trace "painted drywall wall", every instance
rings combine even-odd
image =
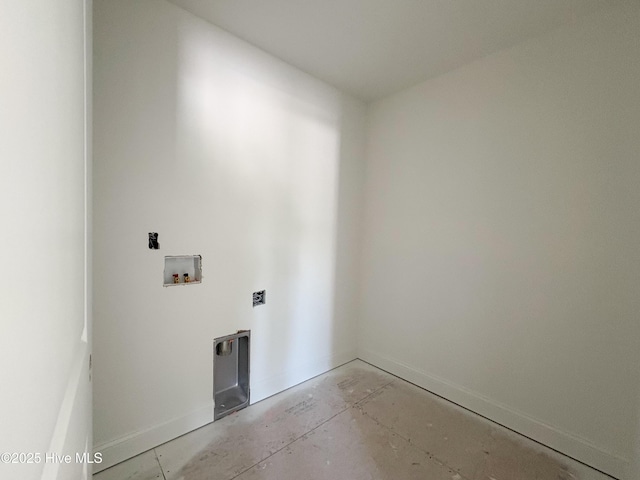
[[[85,194],[87,161],[85,135],[85,40],[90,43],[90,21],[85,25],[85,13],[90,11],[90,2],[75,0],[14,2],[3,0],[0,4],[0,57],[3,65],[0,77],[0,217],[3,223],[0,239],[4,273],[0,279],[0,326],[0,369],[2,373],[2,394],[0,398],[0,452],[28,455],[9,457],[10,463],[0,462],[0,478],[41,479],[91,478],[91,464],[76,462],[75,454],[91,450],[91,390],[89,380],[89,338],[85,313]],[[48,461],[46,454],[73,455],[70,465]]]
[[[640,294],[638,290],[640,223],[640,135],[640,11],[637,5],[605,11],[372,104],[368,132],[360,357],[620,478],[631,453],[638,365],[640,361],[638,313]]]
[[[95,282],[94,413],[95,449],[105,454],[103,468],[213,420],[213,338],[251,328],[251,391],[252,403],[355,358],[357,259],[363,183],[364,105],[169,3],[155,0],[100,0],[94,4],[94,86]],[[203,280],[199,285],[162,287],[164,255],[202,254]],[[252,308],[252,291],[267,290],[267,305]],[[160,250],[148,250],[147,232],[159,232]]]
[[[627,474],[625,478],[632,479],[640,478],[640,407],[636,414],[635,421],[632,423],[635,427],[635,438],[631,455],[631,460],[628,467]],[[640,400],[637,404],[640,405]]]

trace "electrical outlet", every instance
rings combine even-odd
[[[148,237],[148,243],[149,249],[159,249],[160,247],[158,241],[158,233],[156,232],[149,232]]]
[[[266,290],[261,290],[263,291],[254,292],[253,295],[253,307],[259,306],[260,305],[264,305],[266,302]]]

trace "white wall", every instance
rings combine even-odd
[[[1,0],[0,6],[0,57],[2,61],[0,80],[0,217],[3,223],[0,238],[3,272],[0,278],[0,367],[2,374],[2,394],[0,400],[0,452],[33,453],[32,464],[0,464],[0,478],[43,479],[74,479],[91,477],[91,465],[75,464],[75,453],[91,450],[89,359],[90,351],[85,312],[85,195],[86,182],[85,129],[85,10],[91,3],[80,0],[37,0],[21,1]],[[70,465],[45,463],[47,453],[74,455]]]
[[[626,478],[631,479],[635,479],[640,478],[640,408],[639,408],[633,424],[635,428],[635,440],[633,445],[633,449],[631,453],[631,460],[629,464]],[[640,405],[640,402],[637,404]]]
[[[588,17],[571,26],[491,56],[373,104],[370,111],[362,288],[362,318],[359,356],[613,475],[620,476],[631,457],[640,353],[638,272],[640,268],[640,161],[640,11],[637,5]]]
[[[169,3],[155,0],[102,0],[95,3],[95,115],[94,119],[95,185],[95,341],[94,358],[95,380],[94,422],[96,450],[105,453],[105,467],[213,420],[212,339],[242,329],[252,329],[251,390],[253,403],[356,357],[355,332],[358,226],[363,179],[364,105]],[[204,282],[199,285],[163,288],[163,255],[202,254]],[[251,292],[267,288],[267,305],[252,309]],[[159,232],[160,251],[147,248],[147,232]]]

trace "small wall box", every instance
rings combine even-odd
[[[163,283],[164,287],[183,285],[201,284],[202,280],[202,260],[200,255],[180,255],[178,256],[165,256]],[[185,283],[185,272],[188,276],[190,281]],[[178,284],[174,280],[174,275],[178,275]]]

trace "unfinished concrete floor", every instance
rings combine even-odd
[[[94,480],[359,480],[369,479],[400,480],[607,480],[611,478],[574,461],[370,365],[356,360],[149,451],[95,475]]]

